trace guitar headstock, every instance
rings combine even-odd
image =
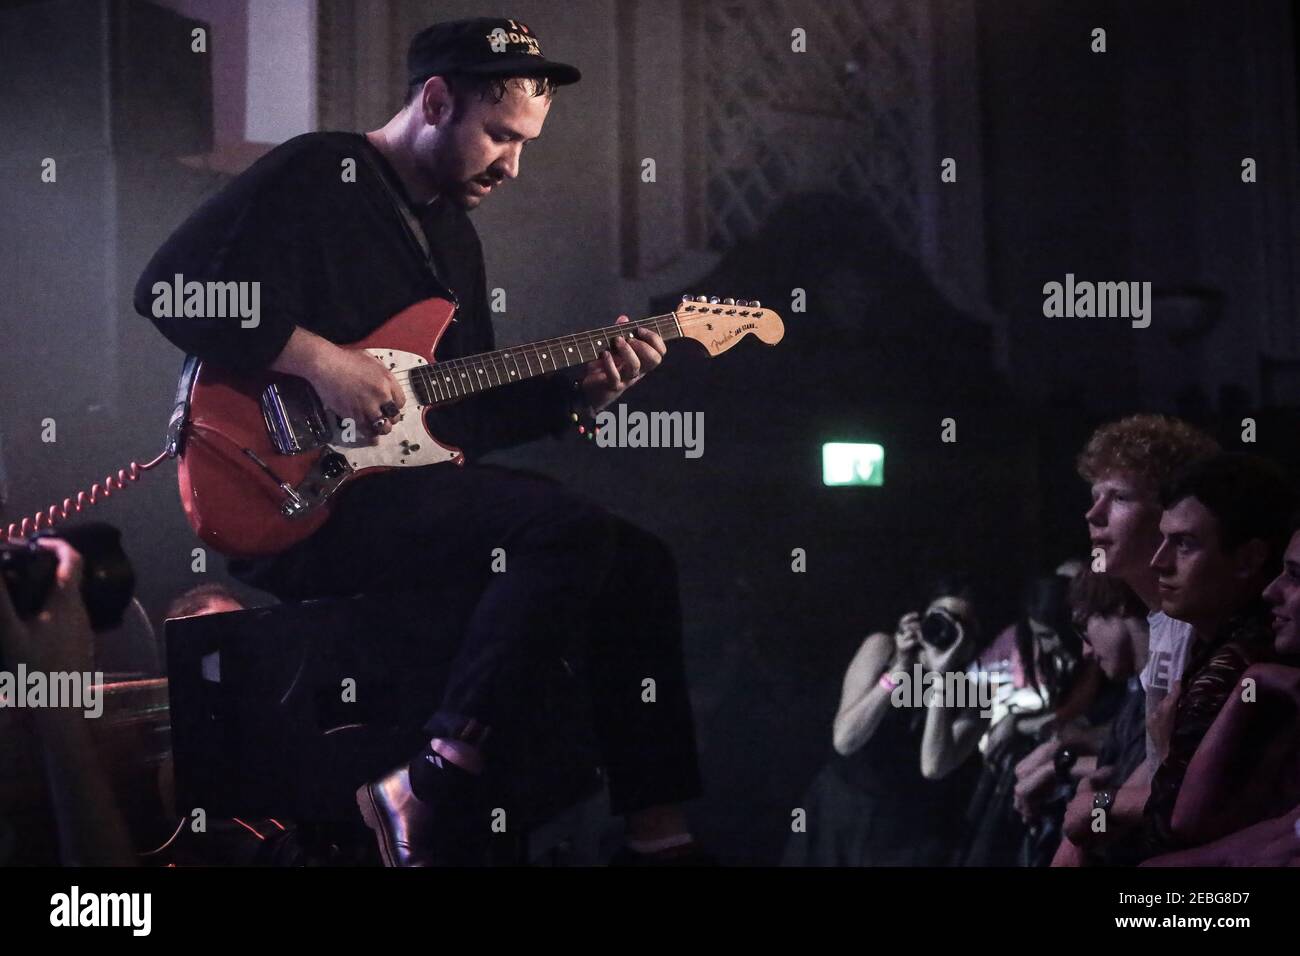
[[[740,300],[725,298],[685,295],[674,311],[683,336],[694,339],[704,345],[711,355],[715,356],[729,349],[748,334],[755,334],[764,344],[775,345],[784,337],[784,326],[780,316],[771,310],[763,308],[757,300]]]

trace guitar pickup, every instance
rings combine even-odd
[[[320,447],[330,440],[331,431],[326,421],[326,410],[315,392],[303,379],[287,378],[268,385],[262,392],[260,404],[264,420],[273,444],[279,453],[287,455],[300,454]]]

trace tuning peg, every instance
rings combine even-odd
[[[759,308],[760,304],[759,300],[752,300],[747,304],[752,308]]]
[[[700,303],[707,303],[708,301],[707,296],[701,295],[696,297],[696,301]]]
[[[720,297],[714,296],[709,299],[710,304],[718,304],[721,302]]]
[[[684,294],[681,299],[682,302],[690,302],[694,301],[693,296],[689,294]]]
[[[735,299],[730,297],[722,299],[722,304],[730,306],[737,304]]]

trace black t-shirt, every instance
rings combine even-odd
[[[495,349],[480,239],[465,210],[442,200],[423,207],[408,204],[423,226],[438,272],[433,275],[365,154],[369,156],[404,198],[401,183],[385,159],[362,134],[327,132],[301,135],[277,147],[207,201],[176,230],[153,257],[136,284],[134,304],[177,347],[203,360],[239,371],[262,370],[274,361],[298,325],[340,345],[360,340],[403,309],[420,300],[454,292],[460,307],[436,351],[441,360]],[[573,379],[562,374],[517,383],[475,395],[431,416],[437,437],[464,450],[471,460],[486,452],[566,431]],[[155,282],[172,283],[178,273],[184,282],[259,282],[259,323],[244,329],[239,317],[155,317]]]

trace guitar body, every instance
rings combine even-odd
[[[295,376],[272,374],[238,375],[201,363],[190,391],[190,410],[178,472],[181,501],[190,525],[202,540],[226,555],[250,557],[279,553],[311,535],[330,517],[332,500],[343,486],[364,475],[395,468],[464,461],[460,450],[441,444],[427,429],[425,415],[402,372],[433,362],[434,350],[455,313],[452,303],[433,297],[406,308],[363,340],[345,347],[370,352],[397,376],[407,393],[407,402],[389,434],[376,438],[365,423],[355,423],[355,438],[339,427],[333,414],[324,414],[326,432],[304,424],[308,402],[302,398],[306,384]],[[273,418],[283,435],[297,425],[298,437],[308,436],[301,451],[287,452],[283,443],[277,444],[267,408],[283,410]],[[293,500],[285,485],[311,505],[290,516],[284,510]],[[267,402],[267,393],[274,386],[280,401]]]

